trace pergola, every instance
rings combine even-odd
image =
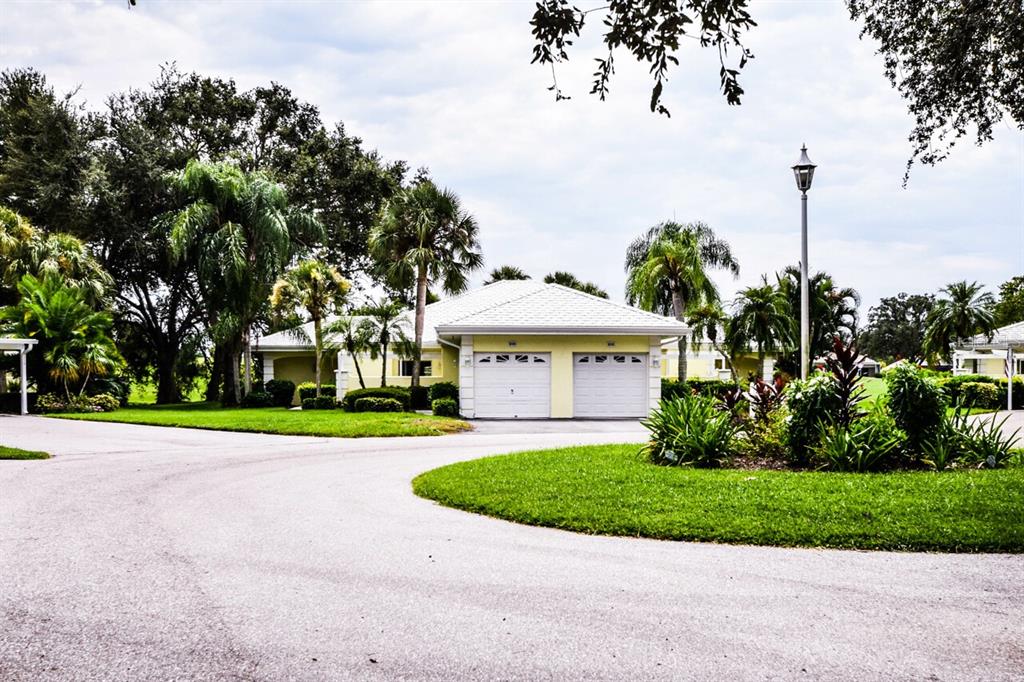
[[[27,368],[26,355],[37,343],[37,339],[11,338],[0,338],[0,352],[5,354],[15,352],[19,353],[20,393],[20,411],[22,415],[28,414],[27,383]]]

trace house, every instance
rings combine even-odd
[[[445,381],[459,384],[461,412],[468,418],[640,417],[647,415],[660,399],[660,380],[663,374],[663,343],[689,331],[681,322],[554,284],[529,280],[497,282],[427,306],[421,355],[424,365],[422,385]],[[287,379],[297,383],[312,380],[314,366],[312,344],[291,330],[261,338],[256,351],[262,356],[263,379]],[[412,366],[410,359],[389,356],[387,367],[365,355],[352,359],[344,351],[327,353],[321,372],[327,377],[335,376],[338,396],[360,386],[354,359],[358,362],[366,386],[379,386],[382,370],[389,385],[409,385]],[[411,337],[413,312],[409,311],[404,322]]]
[[[955,345],[953,352],[953,375],[972,374],[980,374],[998,378],[1006,377],[1006,363],[1008,356],[1012,358],[1014,376],[1024,376],[1024,320],[997,329],[989,336],[984,334],[975,336],[968,342]]]

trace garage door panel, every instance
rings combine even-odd
[[[542,353],[476,353],[474,357],[475,411],[477,417],[512,418],[550,418],[550,355]]]
[[[574,400],[574,415],[578,417],[642,417],[648,413],[648,374],[646,354],[623,354],[602,353],[598,354],[578,354],[574,356],[573,370]]]

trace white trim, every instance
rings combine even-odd
[[[661,335],[666,336],[674,334],[678,335],[681,330],[686,330],[681,326],[608,326],[602,327],[558,326],[532,326],[528,325],[516,326],[503,325],[499,326],[468,326],[440,325],[436,328],[437,334],[452,335],[470,334],[481,335],[550,335],[554,336],[577,335],[587,336],[592,335],[608,336],[613,335]]]

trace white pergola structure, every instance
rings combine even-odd
[[[28,383],[26,355],[37,343],[37,339],[13,338],[0,338],[0,353],[9,354],[15,352],[19,354],[20,402],[20,413],[23,415],[28,414],[27,383]]]

